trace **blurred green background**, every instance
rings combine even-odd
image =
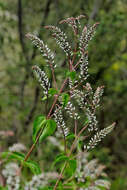
[[[25,38],[25,34],[29,32],[36,34],[45,40],[51,49],[56,50],[58,54],[56,60],[58,67],[56,71],[57,77],[58,79],[62,79],[64,75],[63,69],[66,68],[65,57],[55,44],[43,26],[51,24],[54,25],[58,24],[60,20],[69,17],[84,14],[88,15],[88,23],[100,22],[100,24],[94,38],[91,42],[89,48],[89,70],[90,76],[89,81],[95,89],[99,85],[105,85],[105,90],[100,110],[98,113],[99,127],[103,128],[115,121],[117,124],[115,130],[99,146],[92,152],[93,156],[98,157],[100,161],[107,165],[107,171],[112,181],[112,190],[127,190],[127,104],[127,22],[127,0],[42,0],[0,0],[0,131],[10,130],[14,132],[14,136],[8,137],[5,139],[0,140],[0,150],[6,150],[6,148],[16,142],[20,142],[25,143],[28,148],[31,144],[32,126],[32,122],[36,115],[43,113],[45,108],[41,102],[41,97],[42,95],[39,87],[33,77],[31,66],[35,64],[45,67],[45,62],[39,52],[34,49],[30,42]],[[50,147],[43,151],[46,156]],[[62,29],[66,30],[66,26]]]

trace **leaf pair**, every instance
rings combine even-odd
[[[17,160],[21,163],[24,164],[22,165],[28,167],[31,171],[32,173],[37,174],[41,173],[41,171],[39,165],[35,162],[31,160],[25,161],[24,162],[25,156],[25,155],[21,153],[17,152],[3,152],[1,156],[3,157],[1,158],[7,158],[9,160]]]
[[[67,172],[69,176],[72,176],[75,172],[77,167],[77,163],[75,159],[71,159],[67,156],[64,154],[59,154],[56,158],[53,165],[54,165],[61,162],[67,162],[68,166],[65,170],[65,172]]]

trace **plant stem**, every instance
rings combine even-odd
[[[75,124],[75,129],[74,127],[75,137],[77,134],[77,120],[76,119],[74,120]]]
[[[34,144],[33,144],[25,157],[24,161],[28,161],[27,160],[35,147],[38,142],[43,130],[44,129],[40,130],[39,134],[38,135]]]
[[[83,131],[87,128],[88,124],[84,126],[80,131],[74,141],[71,147],[70,152],[68,155],[69,158],[72,153],[74,149],[78,139]],[[67,165],[67,161],[66,161],[61,171],[61,173],[60,173],[55,185],[53,190],[57,190],[56,189],[62,177],[64,171]]]
[[[56,96],[50,110],[48,114],[47,119],[51,117],[50,116],[55,105],[57,101],[59,96],[63,90],[64,87],[68,79],[69,78],[66,78],[63,83],[61,87],[58,95],[56,95]],[[33,144],[25,157],[24,161],[28,161],[27,160],[30,156],[33,150],[38,142],[43,130],[43,128],[39,133],[34,144]],[[20,171],[22,169],[22,165],[21,167]]]
[[[55,105],[58,99],[58,95],[56,95],[54,101],[48,114],[47,119],[51,117],[50,116]]]
[[[44,129],[41,129],[38,135],[34,144],[32,144],[31,148],[29,150],[24,159],[24,162],[27,161],[30,155],[38,142],[43,130]],[[24,164],[22,164],[19,170],[19,172],[20,174],[23,166],[23,165]]]
[[[48,114],[47,118],[50,118],[50,116],[55,105],[57,101],[59,96],[62,92],[65,85],[68,79],[69,78],[66,78],[63,83],[61,87],[58,95],[56,95],[56,96],[53,103],[51,108]]]
[[[52,66],[51,67],[52,75],[54,83],[56,90],[58,90],[58,89],[55,77],[54,70]]]

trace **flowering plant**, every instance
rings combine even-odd
[[[43,90],[43,100],[48,104],[48,99],[54,99],[47,115],[40,115],[34,120],[33,131],[33,145],[25,156],[17,151],[12,151],[4,153],[2,155],[11,159],[17,159],[21,164],[18,174],[21,175],[21,172],[24,167],[29,167],[33,173],[40,175],[33,177],[31,182],[25,186],[25,190],[32,189],[50,189],[54,190],[59,189],[69,189],[90,190],[109,189],[110,184],[106,179],[102,178],[97,180],[97,177],[101,175],[104,168],[104,166],[97,166],[97,160],[93,160],[89,163],[87,159],[87,151],[95,147],[107,134],[111,132],[115,125],[115,123],[101,130],[98,129],[98,122],[96,116],[96,111],[99,106],[104,87],[100,86],[94,91],[91,86],[87,81],[89,76],[88,71],[88,46],[89,42],[94,36],[98,23],[91,26],[81,26],[80,20],[85,18],[84,14],[75,18],[71,17],[61,21],[60,24],[66,24],[71,27],[74,35],[74,48],[70,43],[66,34],[58,27],[51,25],[44,27],[49,30],[59,47],[65,52],[68,65],[68,70],[65,78],[60,87],[58,85],[55,73],[55,69],[57,66],[55,63],[55,56],[45,43],[36,36],[30,33],[25,36],[31,40],[34,45],[38,48],[45,59],[51,70],[52,76],[52,83],[49,79],[48,76],[44,70],[42,70],[36,65],[32,67],[33,71]],[[54,170],[56,164],[60,164],[60,167],[53,173],[46,173],[42,174],[38,164],[29,159],[31,154],[38,142],[43,142],[43,141],[53,135],[55,139],[63,139],[64,148],[56,158],[53,164]],[[68,127],[67,116],[72,123],[73,121],[73,128]],[[35,181],[39,181],[36,186]],[[3,174],[7,174],[5,170]],[[81,121],[85,121],[82,124]],[[17,168],[16,164],[14,168]]]

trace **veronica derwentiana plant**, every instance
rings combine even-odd
[[[40,170],[36,163],[30,160],[30,156],[37,143],[42,142],[48,137],[54,134],[57,129],[60,134],[63,141],[64,149],[56,158],[53,165],[55,171],[54,165],[63,162],[57,170],[57,181],[55,178],[52,183],[48,184],[48,180],[40,185],[44,188],[55,190],[58,189],[65,189],[69,186],[70,189],[74,189],[87,190],[94,189],[98,190],[98,186],[104,186],[108,190],[109,188],[108,182],[102,180],[93,182],[90,171],[91,166],[95,172],[98,170],[93,167],[96,165],[96,160],[90,162],[89,165],[86,161],[84,168],[84,171],[81,171],[81,160],[78,162],[76,158],[79,150],[82,151],[87,151],[95,147],[107,134],[111,132],[115,125],[115,123],[111,124],[109,127],[99,130],[96,111],[99,106],[101,97],[103,93],[103,86],[99,87],[94,91],[89,82],[87,81],[89,76],[88,71],[88,45],[95,33],[98,23],[91,26],[85,26],[81,27],[80,19],[86,18],[82,15],[75,18],[73,17],[62,20],[59,24],[68,24],[74,33],[75,45],[70,43],[66,34],[59,27],[50,25],[45,27],[47,29],[51,31],[53,38],[55,38],[56,42],[66,55],[66,60],[68,63],[68,71],[66,74],[64,81],[61,81],[61,87],[59,88],[57,77],[55,74],[55,66],[57,65],[54,60],[54,55],[45,43],[36,36],[30,33],[25,36],[31,40],[34,45],[39,49],[42,55],[46,60],[47,63],[50,67],[52,75],[52,80],[49,80],[46,72],[40,69],[39,66],[33,66],[34,73],[40,84],[46,100],[53,99],[52,105],[48,109],[47,115],[40,115],[35,119],[33,127],[33,145],[25,156],[16,152],[10,153],[12,152],[6,153],[8,157],[17,159],[21,161],[20,172],[25,167],[29,167],[32,171],[32,172],[40,174],[39,176],[34,178],[32,181],[37,180],[44,178],[40,173]],[[86,183],[89,179],[87,178],[90,177],[90,185],[88,188]],[[30,189],[33,182],[24,189]],[[82,141],[82,145],[78,145],[79,141]],[[78,180],[74,180],[77,175]],[[51,85],[49,81],[53,81]],[[44,103],[47,104],[48,100]],[[82,180],[80,182],[80,176]]]

